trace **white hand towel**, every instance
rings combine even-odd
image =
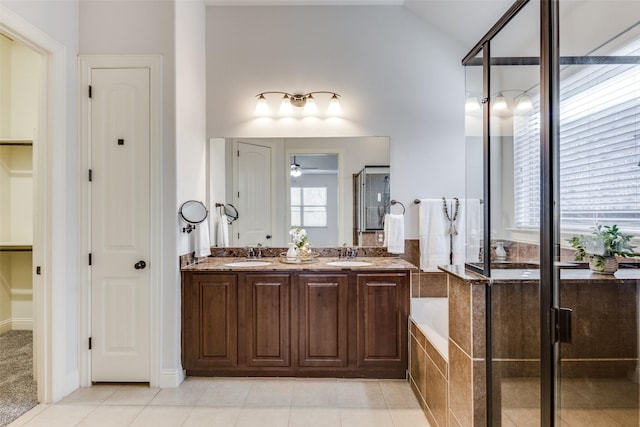
[[[217,220],[216,247],[229,247],[229,232],[228,219],[226,214],[221,211],[218,216]]]
[[[442,199],[421,199],[419,207],[419,230],[420,252],[420,268],[424,271],[428,271],[433,269],[440,265],[445,265],[449,264],[449,225],[444,215],[443,208]]]
[[[387,245],[387,249],[389,253],[398,254],[403,254],[405,245],[404,238],[404,215],[400,214],[387,214],[385,217],[385,238]]]
[[[209,233],[208,216],[204,221],[198,224],[193,232],[194,233],[195,257],[206,257],[211,255],[210,246],[210,237]]]
[[[389,226],[390,219],[389,218],[390,214],[386,214],[384,215],[383,224],[383,234],[384,234],[383,238],[383,242],[382,246],[385,248],[389,247],[388,246],[388,242]]]
[[[480,244],[483,237],[483,230],[481,204],[479,199],[465,199],[460,201],[460,214],[457,222],[459,235],[454,237],[454,264],[462,264],[466,262],[479,262]]]

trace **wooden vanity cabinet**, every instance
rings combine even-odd
[[[245,275],[244,298],[244,317],[245,333],[243,338],[246,348],[246,362],[248,367],[289,367],[291,363],[291,329],[290,325],[291,297],[290,275],[286,273],[282,274],[266,273],[252,274]]]
[[[390,368],[401,368],[407,366],[408,314],[408,308],[406,303],[409,299],[406,274],[393,274],[371,273],[371,274],[357,274],[357,316],[358,320],[357,337],[357,367]]]
[[[197,272],[183,271],[182,276],[182,314],[183,318],[182,347],[183,368],[191,375],[286,376],[406,378],[408,344],[409,272],[342,271],[338,272]]]
[[[345,274],[299,274],[299,291],[298,308],[299,367],[348,367],[348,320],[349,306],[348,283],[349,276]]]
[[[188,370],[205,370],[234,367],[238,364],[237,352],[238,348],[238,295],[237,276],[233,274],[196,274],[182,273],[182,345],[183,367]]]

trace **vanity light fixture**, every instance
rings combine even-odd
[[[523,94],[515,98],[515,107],[516,113],[529,113],[534,109],[532,100],[527,91],[523,93]]]
[[[499,92],[496,97],[496,98],[493,99],[493,106],[492,104],[493,111],[499,113],[507,111],[509,109],[507,101],[502,92]]]
[[[480,102],[479,101],[477,97],[473,96],[469,96],[466,98],[465,105],[465,111],[467,114],[477,112],[481,110]]]
[[[268,115],[270,112],[265,95],[270,94],[279,94],[283,95],[279,111],[279,115],[286,116],[292,115],[295,111],[294,107],[303,109],[304,115],[318,115],[318,109],[315,98],[312,96],[315,94],[330,94],[331,96],[327,111],[328,115],[333,116],[341,114],[342,110],[339,101],[340,95],[334,92],[324,91],[315,91],[304,94],[292,94],[287,92],[275,91],[260,92],[256,97],[258,98],[255,110],[255,114],[261,116]]]

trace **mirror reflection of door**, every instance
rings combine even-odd
[[[338,245],[338,234],[339,230],[338,221],[339,180],[338,173],[338,154],[291,154],[290,159],[291,184],[290,189],[290,210],[291,226],[300,226],[307,231],[308,241],[315,247],[332,247]]]
[[[271,229],[272,171],[272,159],[271,146],[237,141],[235,153],[235,159],[237,163],[235,170],[236,175],[234,180],[233,203],[237,209],[239,215],[238,220],[234,222],[234,228],[231,238],[235,246],[254,246],[259,243],[266,246],[271,244],[270,241],[272,233]]]

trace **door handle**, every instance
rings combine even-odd
[[[144,269],[146,266],[146,262],[142,260],[140,260],[134,264],[134,268],[138,270]]]
[[[271,239],[272,237],[272,235],[268,234],[267,236],[266,234],[266,239]]]

